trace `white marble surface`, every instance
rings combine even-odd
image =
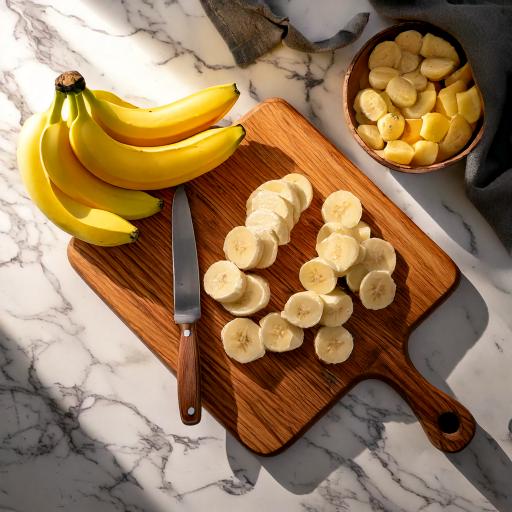
[[[426,176],[400,175],[375,164],[352,140],[343,121],[340,96],[341,77],[357,47],[387,22],[373,13],[360,41],[333,55],[306,56],[281,47],[244,71],[235,67],[228,51],[196,0],[116,0],[45,1],[1,0],[0,13],[0,510],[21,512],[188,511],[373,511],[436,512],[512,510],[512,433],[511,260],[487,224],[464,195],[462,167]],[[454,295],[413,333],[410,346],[412,360],[430,381],[458,397],[473,413],[479,425],[475,439],[463,453],[447,456],[433,449],[410,410],[389,388],[378,382],[362,382],[286,452],[274,458],[258,458],[247,451],[205,412],[200,426],[184,427],[178,419],[175,379],[74,273],[65,259],[68,237],[48,222],[29,201],[18,176],[15,159],[17,131],[29,114],[48,107],[56,74],[77,67],[94,87],[111,89],[135,103],[161,103],[209,85],[235,80],[243,94],[231,114],[235,119],[265,97],[282,96],[308,117],[457,262],[465,276]],[[365,2],[291,0],[279,3],[306,34],[320,39],[331,34],[353,13],[370,8]]]

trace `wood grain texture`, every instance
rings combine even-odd
[[[361,139],[356,129],[358,125],[353,107],[354,99],[360,88],[360,81],[364,73],[368,71],[368,58],[374,47],[382,41],[393,40],[401,32],[408,30],[416,30],[422,34],[431,33],[447,40],[455,47],[460,57],[462,66],[467,60],[463,48],[454,36],[434,25],[421,21],[407,21],[389,27],[378,33],[365,43],[353,59],[346,72],[343,87],[343,104],[346,121],[350,131],[356,140],[365,151],[380,164],[398,171],[410,173],[426,173],[442,169],[452,165],[464,158],[474,149],[483,136],[483,116],[478,120],[477,125],[469,142],[463,150],[449,159],[426,166],[416,166],[404,165],[388,161],[382,158]]]
[[[180,324],[180,334],[178,360],[177,382],[178,392],[178,401],[181,419],[184,424],[191,425],[199,423],[201,416],[201,384],[199,343],[195,324]]]
[[[275,99],[260,104],[242,120],[247,132],[246,140],[230,159],[214,171],[191,182],[187,187],[195,228],[201,275],[214,262],[223,258],[223,239],[231,228],[244,223],[246,198],[260,183],[294,172],[304,173],[314,186],[314,200],[292,232],[291,243],[281,247],[275,265],[256,272],[269,280],[272,294],[268,307],[257,315],[257,319],[272,311],[280,311],[291,294],[301,290],[298,274],[302,262],[315,257],[315,237],[322,224],[320,211],[324,198],[337,189],[349,189],[361,199],[364,207],[363,220],[370,225],[373,235],[388,239],[397,249],[397,266],[394,275],[398,288],[395,302],[388,308],[378,311],[368,311],[355,298],[353,315],[346,325],[354,336],[355,348],[347,362],[337,365],[326,365],[316,359],[313,345],[314,329],[307,330],[303,346],[288,353],[269,353],[251,364],[243,365],[228,358],[221,347],[220,330],[233,316],[202,292],[202,317],[197,326],[200,341],[203,405],[232,433],[251,450],[264,455],[276,453],[290,444],[358,382],[367,378],[379,378],[389,383],[407,399],[434,444],[445,451],[457,451],[469,442],[474,432],[473,418],[461,405],[425,382],[414,369],[407,355],[407,342],[410,332],[457,284],[459,273],[452,260],[367,178],[305,119],[283,100]],[[142,234],[136,244],[104,249],[72,239],[68,252],[71,264],[93,289],[174,373],[177,366],[180,331],[173,321],[170,215],[173,190],[158,192],[165,202],[163,213],[137,223]],[[438,424],[439,414],[452,411],[460,418],[461,428],[450,434],[442,432]],[[448,337],[446,350],[450,350]]]

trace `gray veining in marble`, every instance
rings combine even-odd
[[[196,0],[112,0],[46,1],[0,0],[0,510],[16,512],[89,512],[273,510],[305,511],[473,512],[512,511],[511,346],[512,273],[510,259],[486,223],[464,195],[462,166],[425,177],[395,174],[373,162],[353,141],[343,121],[340,91],[343,72],[361,43],[387,23],[373,13],[360,41],[334,55],[303,55],[281,47],[244,71],[234,67],[232,58]],[[72,271],[66,259],[67,236],[46,220],[29,201],[18,176],[15,158],[16,139],[21,123],[33,112],[47,108],[57,72],[79,68],[94,87],[112,90],[129,100],[143,104],[164,103],[208,85],[236,80],[242,96],[228,118],[233,121],[265,97],[283,96],[319,128],[456,261],[465,276],[456,292],[411,335],[410,352],[415,365],[432,383],[453,394],[472,411],[479,425],[474,441],[460,454],[445,455],[432,448],[408,406],[388,386],[374,380],[361,383],[285,453],[271,459],[251,455],[205,412],[200,425],[186,428],[179,421],[174,378]],[[277,3],[309,37],[322,38],[336,31],[345,19],[370,6],[352,2],[291,0]]]

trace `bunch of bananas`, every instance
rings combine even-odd
[[[171,187],[193,179],[215,168],[232,155],[244,137],[244,128],[240,125],[217,128],[210,128],[228,112],[240,95],[234,83],[208,88],[175,102],[160,107],[143,109],[126,102],[108,91],[93,91],[86,88],[84,79],[77,71],[65,72],[57,78],[55,97],[48,111],[35,114],[26,121],[21,131],[17,150],[18,166],[29,195],[44,214],[60,228],[79,239],[96,245],[114,246],[132,242],[138,238],[138,230],[129,220],[145,218],[159,212],[163,206],[163,201],[143,191]],[[70,107],[67,121],[62,118],[62,107],[66,99]]]

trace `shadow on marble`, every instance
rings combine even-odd
[[[249,483],[255,484],[262,466],[286,489],[296,494],[308,494],[315,490],[340,466],[344,466],[355,473],[360,483],[371,480],[356,460],[360,454],[368,450],[385,466],[386,423],[418,423],[416,418],[406,403],[387,385],[377,381],[368,380],[358,384],[322,418],[284,452],[273,457],[255,456],[230,435],[226,436],[226,453],[235,474],[243,474]],[[410,337],[409,350],[413,362],[419,371],[432,383],[450,395],[455,396],[446,381],[459,362],[484,333],[488,323],[488,310],[483,298],[468,280],[462,275],[460,284],[451,296],[417,327]],[[445,454],[449,461],[501,512],[512,511],[510,488],[512,477],[512,463],[494,439],[477,424],[476,435],[466,449],[456,454]]]
[[[512,462],[507,455],[492,436],[478,424],[475,435],[468,448],[458,453],[445,455],[450,461],[483,496],[500,512],[510,512],[512,508]]]
[[[10,337],[0,330],[0,510],[24,511],[34,510],[35,503],[39,503],[37,510],[41,512],[52,512],[56,510],[72,510],[76,512],[108,512],[122,510],[153,512],[162,512],[162,508],[157,506],[133,475],[109,449],[107,444],[90,436],[80,425],[80,414],[88,409],[87,399],[78,387],[67,388],[57,382],[50,386],[41,381],[36,370],[34,356],[27,357],[26,352]],[[61,403],[68,402],[71,397],[76,404],[65,407]],[[37,343],[35,339],[32,349],[36,348]]]
[[[439,225],[461,248],[474,255],[493,268],[510,268],[511,258],[490,226],[466,195],[464,181],[465,161],[442,170],[426,174],[409,174],[392,171],[393,176]],[[487,249],[488,244],[492,244],[492,250]]]

